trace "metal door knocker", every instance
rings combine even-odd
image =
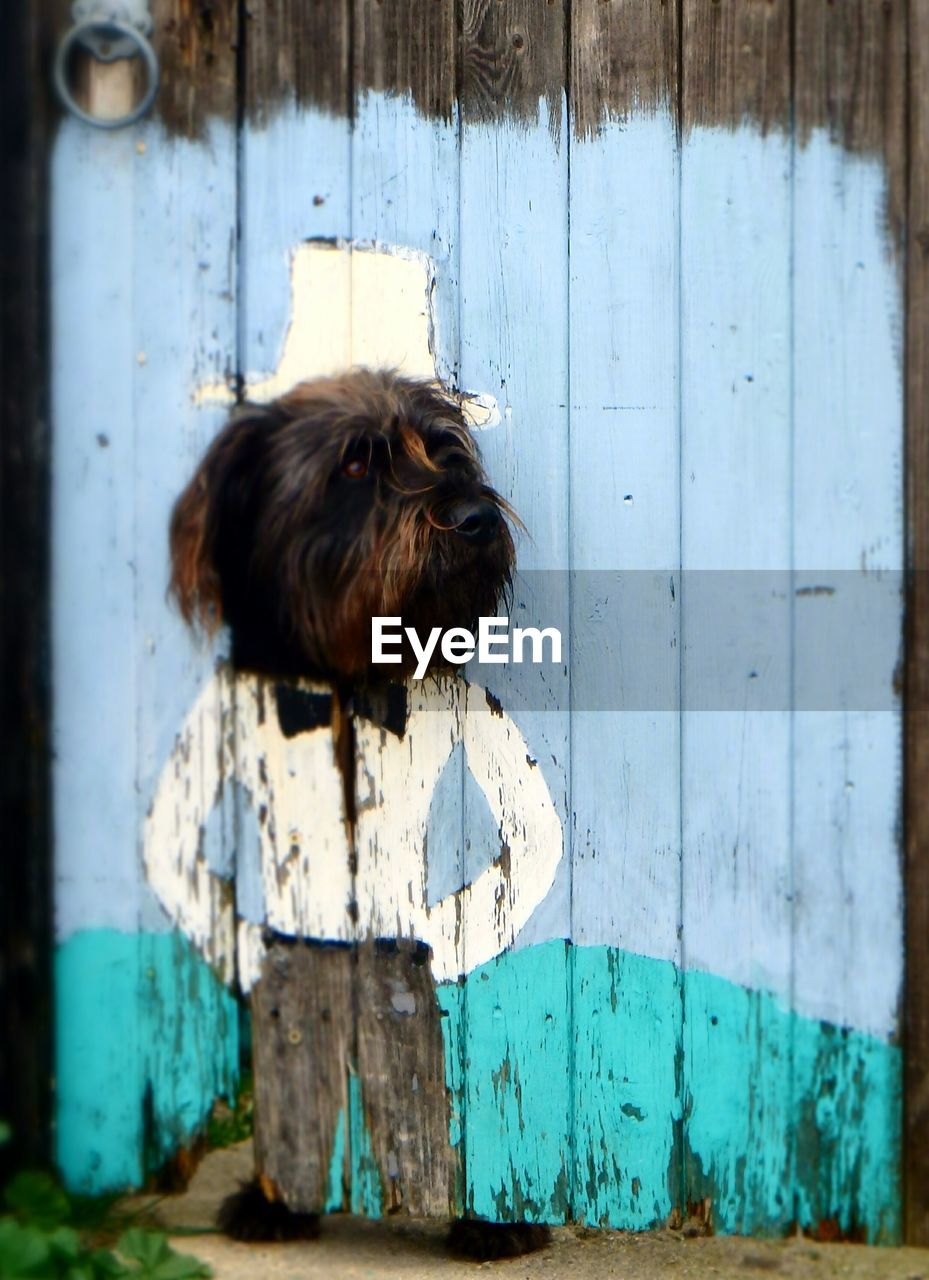
[[[148,38],[153,24],[146,0],[77,0],[72,7],[73,25],[60,42],[54,62],[53,77],[55,89],[64,107],[83,122],[98,128],[112,130],[126,127],[143,117],[152,106],[158,89],[159,69],[157,56]],[[78,47],[104,64],[136,57],[142,58],[145,72],[144,90],[139,100],[128,113],[114,117],[98,117],[82,108],[75,99],[70,82],[72,55]]]

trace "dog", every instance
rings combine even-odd
[[[371,662],[371,618],[391,615],[422,634],[435,627],[474,627],[479,616],[493,615],[509,589],[516,556],[511,526],[522,527],[514,510],[489,484],[459,401],[445,388],[391,372],[360,369],[340,376],[305,382],[269,405],[245,404],[215,438],[174,507],[170,523],[171,591],[186,622],[212,633],[224,622],[230,630],[233,670],[277,677],[312,677],[330,682],[344,704],[384,681],[384,670]],[[228,1235],[241,1240],[311,1238],[319,1234],[318,1214],[290,1212],[259,1177],[223,1202],[217,1222]],[[545,1226],[460,1219],[453,1223],[447,1241],[452,1253],[481,1260],[518,1256],[545,1246],[551,1235]],[[400,664],[389,667],[391,678],[413,672],[416,657],[404,641]],[[354,813],[354,798],[346,795],[346,813]]]
[[[313,676],[337,682],[375,681],[380,673],[371,666],[371,617],[402,616],[404,628],[471,626],[479,616],[492,614],[509,586],[515,549],[508,522],[519,523],[508,503],[488,485],[473,438],[457,400],[441,387],[389,373],[360,370],[342,376],[306,382],[268,406],[246,405],[217,436],[175,506],[170,527],[172,590],[185,619],[213,631],[224,620],[231,630],[233,667],[274,675]],[[410,674],[416,664],[406,643],[394,675]]]

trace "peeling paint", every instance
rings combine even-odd
[[[552,885],[564,848],[561,824],[541,772],[527,765],[528,749],[517,727],[483,690],[454,679],[433,680],[411,690],[403,739],[363,720],[356,724],[357,794],[376,796],[376,804],[361,806],[356,816],[353,851],[344,819],[343,785],[330,726],[314,714],[303,732],[297,732],[294,707],[301,696],[315,709],[330,693],[329,687],[299,681],[282,701],[276,682],[222,668],[204,689],[187,718],[164,769],[144,828],[143,859],[148,879],[166,911],[228,983],[236,976],[244,991],[259,977],[262,948],[258,923],[286,936],[351,942],[359,927],[370,936],[416,938],[432,947],[432,974],[439,982],[483,963],[509,946]],[[460,742],[469,771],[485,797],[500,834],[498,856],[470,882],[429,903],[427,866],[422,854],[433,795],[448,757]],[[227,881],[213,873],[202,836],[225,788],[233,784],[258,814],[259,857],[265,917],[261,922],[237,923],[235,900]]]
[[[58,1107],[55,1134],[56,1163],[70,1189],[89,1195],[141,1186],[145,1176],[199,1133],[217,1096],[234,1097],[239,1073],[239,1008],[234,999],[180,934],[122,933],[108,928],[78,932],[58,947],[55,959],[56,1049],[66,1062],[80,1063],[80,1069],[58,1074],[56,1085]]]
[[[290,319],[274,372],[246,371],[246,397],[261,404],[274,400],[303,380],[338,374],[355,364],[396,369],[410,377],[434,380],[438,377],[436,358],[438,322],[434,305],[435,265],[427,255],[407,247],[342,240],[314,240],[296,245],[289,258]],[[482,429],[500,424],[498,403],[489,392],[462,395],[462,409],[473,428]],[[234,404],[234,389],[226,382],[205,384],[194,391],[194,404]]]

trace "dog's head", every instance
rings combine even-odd
[[[431,627],[473,626],[479,616],[493,614],[509,583],[515,552],[507,520],[518,520],[506,502],[488,485],[473,438],[457,402],[438,386],[383,372],[362,371],[304,383],[268,406],[245,405],[217,436],[175,506],[171,522],[172,589],[186,620],[213,629],[223,620],[231,627],[235,665],[262,671],[355,678],[370,675],[372,616],[398,615],[425,636]],[[383,668],[393,675],[409,669],[409,651],[404,649],[404,666]]]

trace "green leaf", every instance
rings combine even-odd
[[[195,1280],[213,1275],[211,1269],[195,1257],[178,1253],[171,1248],[164,1233],[147,1231],[141,1228],[134,1228],[124,1233],[116,1246],[120,1254],[139,1263],[139,1267],[128,1273],[139,1280]]]
[[[18,1217],[38,1227],[53,1229],[65,1223],[70,1218],[70,1199],[50,1174],[39,1171],[24,1171],[14,1176],[5,1191],[5,1203]]]
[[[72,1228],[63,1226],[57,1228],[46,1236],[46,1240],[53,1255],[67,1262],[73,1262],[79,1260],[83,1251],[78,1234]]]
[[[2,1218],[0,1222],[0,1275],[5,1280],[50,1280],[59,1274],[59,1268],[53,1263],[50,1250],[41,1232],[31,1227],[24,1227],[11,1218]]]
[[[91,1267],[94,1280],[115,1280],[120,1277],[125,1277],[131,1274],[130,1270],[112,1251],[105,1249],[100,1249],[92,1252],[89,1256],[88,1261]]]
[[[11,1141],[12,1135],[12,1129],[9,1123],[4,1120],[0,1120],[0,1146],[6,1145]]]
[[[172,1255],[157,1266],[153,1272],[151,1280],[196,1280],[200,1277],[208,1277],[212,1275],[211,1269],[204,1263],[190,1255],[183,1255],[172,1251]]]
[[[119,1253],[125,1257],[138,1262],[146,1269],[145,1275],[164,1258],[170,1256],[170,1250],[165,1233],[155,1232],[136,1227],[128,1230],[120,1237],[116,1247]]]

